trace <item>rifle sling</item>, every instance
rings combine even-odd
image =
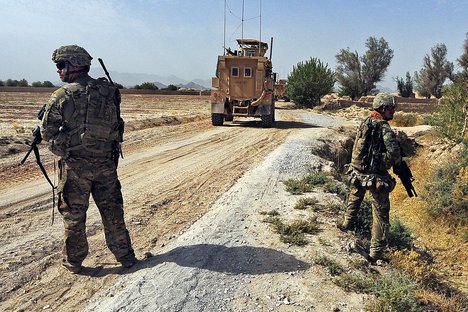
[[[56,187],[54,186],[47,173],[40,159],[39,149],[38,149],[37,145],[33,145],[32,148],[34,152],[36,160],[36,162],[40,168],[44,176],[50,185],[52,189],[53,204],[52,209],[51,225],[55,224],[54,223],[55,200],[55,191]]]

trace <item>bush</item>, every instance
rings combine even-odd
[[[402,223],[399,219],[395,219],[391,224],[389,233],[388,242],[389,245],[398,249],[406,248],[409,249],[413,247],[413,242],[412,231]]]
[[[324,65],[318,58],[311,58],[308,61],[299,63],[295,66],[293,66],[293,70],[287,81],[287,93],[291,100],[295,102],[298,106],[305,107],[314,107],[320,103],[320,98],[332,91],[335,81],[335,76],[333,71],[328,68],[328,64]]]
[[[430,215],[434,217],[439,217],[443,216],[463,224],[467,224],[468,218],[468,184],[466,183],[468,176],[468,149],[467,145],[463,145],[463,147],[459,154],[454,157],[450,162],[444,164],[433,171],[426,180],[423,186],[425,194],[425,200],[427,203],[427,209]]]
[[[377,300],[373,302],[372,306],[368,308],[372,311],[402,311],[400,312],[420,311],[415,292],[417,284],[407,276],[401,273],[395,272],[393,273],[384,275],[379,279],[376,282],[371,288],[371,292],[377,296]]]
[[[438,133],[442,136],[456,142],[461,142],[468,143],[466,131],[468,103],[468,89],[465,82],[456,82],[444,88],[444,97],[441,101],[442,105],[432,119],[432,123],[436,128]]]

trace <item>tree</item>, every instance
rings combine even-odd
[[[33,87],[42,87],[43,86],[42,82],[38,81],[34,82],[30,85]]]
[[[293,72],[289,75],[287,83],[287,93],[291,100],[293,100],[298,106],[312,107],[320,103],[320,98],[332,91],[335,81],[335,75],[333,71],[328,68],[328,64],[324,65],[319,59],[311,57],[307,62],[299,62],[297,66],[293,66]]]
[[[175,85],[171,84],[169,84],[166,89],[172,91],[177,91],[178,89],[179,88]]]
[[[17,80],[7,79],[6,84],[6,86],[10,87],[15,86],[17,86],[18,82]]]
[[[27,81],[28,80],[23,79],[19,81],[18,80],[17,86],[22,87],[28,87],[29,85]]]
[[[426,97],[432,95],[438,98],[442,98],[442,88],[447,78],[452,78],[453,70],[453,64],[447,60],[447,49],[445,44],[437,44],[435,47],[431,48],[431,55],[426,54],[423,60],[423,67],[420,71],[415,73],[416,90]]]
[[[52,82],[48,81],[44,81],[42,85],[44,87],[55,87]]]
[[[4,86],[5,85],[4,81],[0,80],[0,86]]]
[[[403,80],[403,78],[397,77],[396,78],[397,86],[400,96],[405,97],[409,97],[413,95],[413,80],[411,77],[409,72],[407,72],[406,75],[406,81]]]
[[[468,81],[468,34],[467,32],[465,41],[463,47],[464,51],[463,53],[457,60],[458,63],[461,68],[461,72],[457,73],[456,78],[457,80],[461,80]]]
[[[341,86],[341,94],[350,96],[355,99],[363,95],[368,95],[370,91],[376,87],[376,83],[382,80],[387,69],[393,57],[393,51],[389,46],[388,42],[383,38],[378,39],[374,37],[369,37],[366,42],[367,50],[364,55],[360,57],[357,51],[353,52],[348,49],[341,49],[339,53],[335,56],[337,61],[336,76],[337,80]]]
[[[154,83],[150,82],[145,82],[140,85],[141,90],[142,89],[157,90],[159,89]]]

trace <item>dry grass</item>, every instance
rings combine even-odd
[[[392,263],[401,270],[407,272],[423,285],[423,291],[418,292],[418,298],[423,302],[429,302],[443,311],[462,311],[455,308],[463,304],[459,294],[450,290],[453,286],[462,292],[468,292],[468,285],[466,277],[468,258],[468,249],[465,239],[466,227],[461,226],[455,227],[451,221],[443,217],[435,219],[428,214],[423,192],[419,192],[420,197],[409,199],[403,186],[399,182],[396,188],[391,194],[392,207],[391,212],[392,216],[400,219],[404,224],[412,229],[414,234],[419,239],[417,244],[431,252],[432,256],[435,260],[414,251],[406,251],[393,253]],[[426,158],[423,153],[420,153],[411,160],[410,167],[416,179],[413,183],[416,190],[422,190],[424,181],[430,174],[431,169]]]

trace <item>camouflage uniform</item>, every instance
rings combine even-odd
[[[353,149],[349,180],[351,185],[348,200],[347,209],[343,223],[340,227],[345,230],[350,230],[354,228],[358,212],[367,190],[371,193],[372,215],[373,220],[372,225],[371,236],[370,257],[375,260],[382,258],[384,249],[386,245],[389,227],[389,217],[390,205],[389,194],[394,188],[396,184],[395,180],[390,175],[388,171],[392,166],[401,162],[401,156],[399,144],[394,133],[387,122],[379,112],[375,111],[360,125],[356,138]],[[390,104],[396,105],[392,97],[385,93],[377,95],[374,101],[374,109],[382,106],[382,97],[385,104],[391,98]],[[368,136],[374,136],[374,142],[371,143],[372,139]],[[372,133],[372,129],[375,129],[376,133]],[[373,152],[368,150],[373,148]],[[370,160],[368,155],[372,155]]]
[[[80,98],[86,97],[86,86],[97,81],[88,76],[87,72],[82,74],[71,83],[66,84],[54,92],[46,106],[45,112],[42,122],[42,137],[51,143],[50,148],[56,154],[61,156],[59,163],[58,208],[63,217],[65,230],[65,242],[63,250],[63,265],[73,272],[81,271],[81,265],[88,253],[88,245],[85,226],[90,194],[92,195],[101,215],[107,245],[117,259],[123,266],[128,267],[134,264],[136,260],[124,219],[123,200],[120,183],[117,174],[116,165],[112,159],[112,146],[110,142],[95,143],[93,148],[81,148],[79,144],[74,147],[70,147],[73,140],[73,130],[76,136],[84,136],[76,130],[82,121],[83,109],[77,104]],[[67,46],[60,49],[74,46]]]

